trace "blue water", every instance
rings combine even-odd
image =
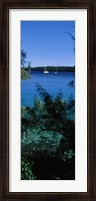
[[[21,83],[21,106],[33,106],[34,98],[36,96],[38,96],[38,93],[36,89],[36,83],[38,83],[44,88],[52,95],[56,96],[57,93],[61,91],[63,95],[63,98],[67,100],[72,96],[74,99],[75,95],[75,87],[73,86],[69,86],[69,83],[73,80],[74,82],[75,78],[75,73],[73,72],[58,72],[58,74],[53,73],[55,72],[51,72],[48,74],[44,74],[43,72],[39,71],[33,71],[31,74],[31,79],[27,80],[28,81],[22,80]]]

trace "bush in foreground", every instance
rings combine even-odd
[[[58,93],[56,97],[52,96],[44,89],[37,83],[38,97],[34,101],[34,107],[22,107],[21,115],[22,117],[22,137],[21,135],[22,141],[21,147],[22,151],[22,157],[23,161],[26,157],[29,162],[30,171],[28,170],[34,177],[27,177],[30,179],[75,179],[75,142],[75,123],[74,119],[75,109],[75,103],[73,99],[71,99],[67,102],[62,98],[62,94]],[[24,167],[23,169],[22,176],[24,172]],[[23,179],[26,179],[26,177],[23,176]],[[25,159],[25,164],[27,163]]]

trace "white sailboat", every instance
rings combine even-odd
[[[56,69],[55,74],[57,74],[57,66]]]
[[[46,66],[46,64],[44,68],[44,73],[47,74],[50,72],[48,70],[47,72]]]

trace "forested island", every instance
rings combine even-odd
[[[48,71],[52,71],[65,72],[75,72],[75,66],[46,66],[46,68]],[[30,71],[44,71],[45,66],[40,67],[40,66],[36,67],[25,67],[25,71],[26,69],[28,71],[30,68]]]

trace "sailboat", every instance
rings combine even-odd
[[[56,69],[55,74],[57,74],[57,66]]]
[[[48,72],[45,65],[44,69],[44,73],[47,74],[49,73],[49,70]]]

